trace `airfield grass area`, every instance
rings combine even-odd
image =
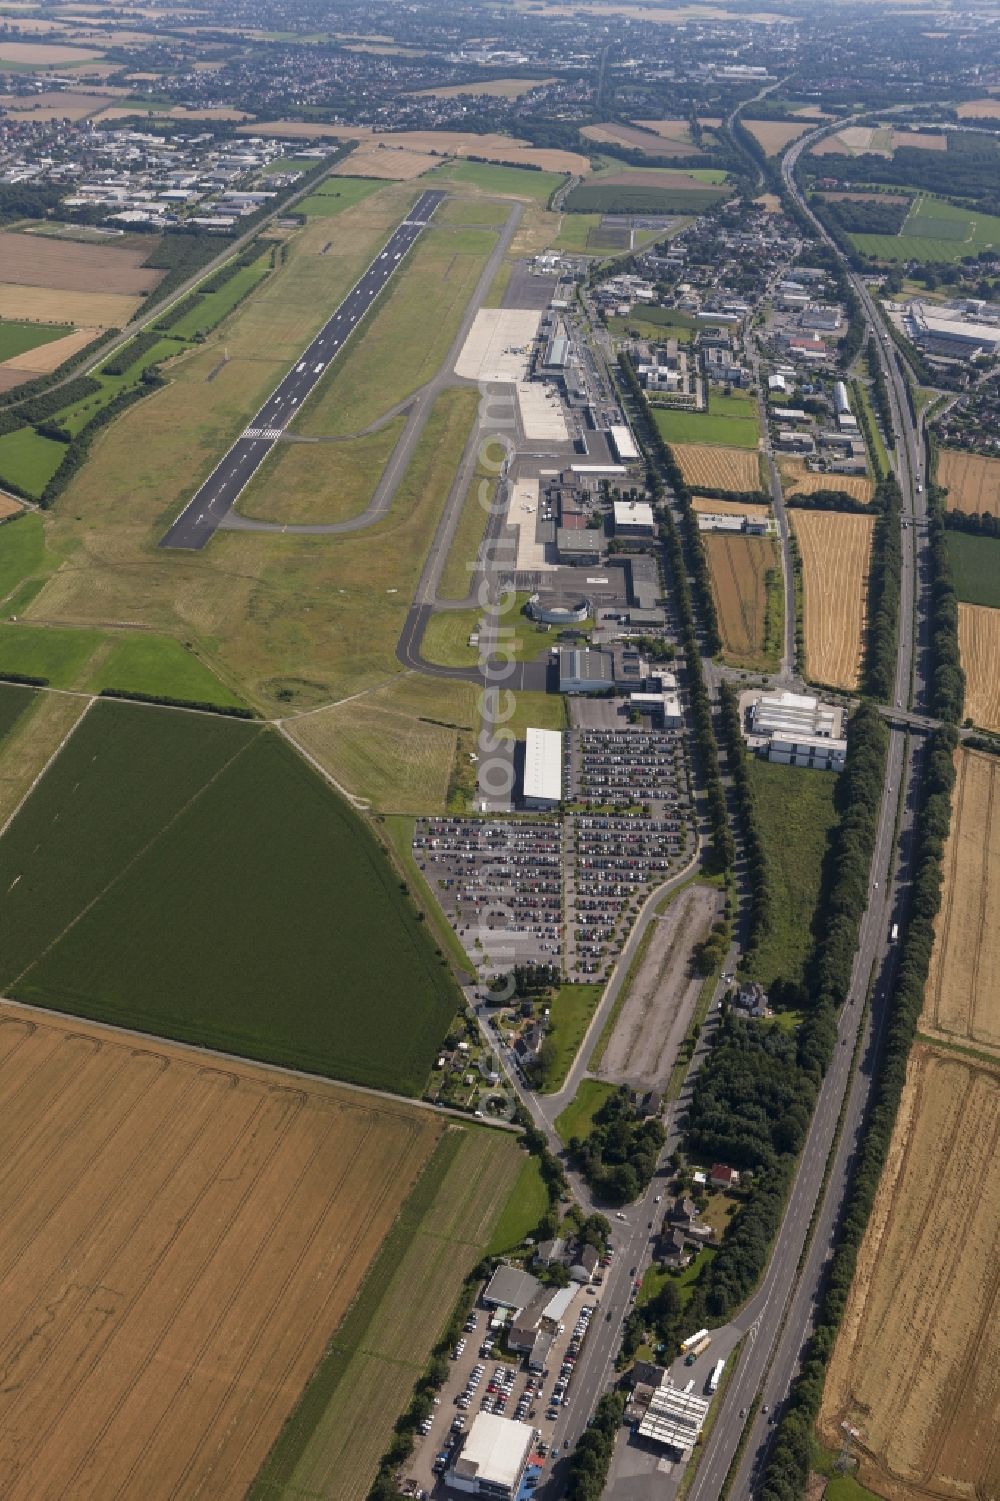
[[[863,234],[859,233],[848,235],[856,249],[881,261],[898,262],[909,260],[955,262],[984,250],[1000,248],[1000,218],[957,206],[928,194],[921,194],[916,199],[898,235]]]
[[[749,396],[725,396],[712,391],[709,396],[707,411],[700,413],[652,405],[651,410],[657,429],[667,443],[715,444],[752,449],[758,447],[759,437],[756,403]]]
[[[566,180],[563,174],[460,160],[454,160],[424,176],[424,185],[433,186],[449,182],[480,189],[485,192],[505,196],[529,198],[545,203],[556,189]]]
[[[1000,607],[1000,539],[949,530],[946,537],[953,570],[956,592],[960,601],[972,605]]]
[[[302,1398],[248,1494],[248,1501],[315,1501],[335,1494],[338,1501],[364,1501],[374,1480],[379,1459],[389,1445],[395,1421],[452,1314],[461,1279],[480,1261],[504,1220],[513,1232],[519,1228],[518,1197],[525,1160],[512,1134],[450,1123],[425,1171],[409,1195],[343,1324],[339,1327]]]
[[[36,323],[0,320],[0,362],[5,361],[64,337],[72,332],[71,325],[48,325]]]
[[[0,480],[33,499],[38,499],[63,460],[66,452],[65,444],[41,435],[32,427],[28,426],[0,436]]]
[[[88,709],[91,701],[81,696],[47,693],[37,693],[14,722],[9,726],[0,757],[0,827],[13,815],[37,778]]]
[[[427,622],[421,645],[421,653],[426,660],[437,665],[456,667],[476,665],[480,658],[481,645],[470,643],[470,638],[476,634],[484,613],[477,607],[469,609],[444,610],[431,615]],[[503,622],[502,649],[511,661],[532,661],[551,644],[551,633],[541,629],[522,612],[528,598],[527,592],[516,595],[516,607]]]
[[[13,591],[28,577],[45,570],[45,549],[42,517],[36,512],[27,512],[0,527],[0,602],[6,601]]]
[[[286,524],[339,523],[361,514],[367,507],[404,428],[406,419],[400,415],[367,435],[331,444],[282,443],[275,446],[236,504],[237,512],[252,518]]]
[[[384,182],[374,179],[331,176],[322,180],[311,194],[297,204],[294,211],[312,217],[330,217],[337,215],[383,187]]]
[[[474,735],[478,721],[476,685],[467,682],[405,674],[364,694],[286,722],[286,730],[348,793],[366,800],[379,812],[443,813],[460,735]]]
[[[0,920],[0,983],[14,997],[183,1040],[405,1093],[420,1093],[458,995],[410,904],[400,895],[390,867],[366,828],[277,733],[247,723],[111,701],[97,701],[0,841],[0,886],[9,892]]]
[[[831,772],[783,766],[752,757],[750,764],[751,785],[755,794],[766,855],[774,884],[773,921],[771,930],[745,967],[747,975],[766,987],[779,977],[793,981],[801,981],[813,941],[812,931],[821,889],[822,867],[830,833],[837,819],[835,797],[838,778]]]
[[[495,240],[489,229],[443,228],[426,230],[342,354],[292,427],[304,435],[357,434],[432,378],[443,363]]]
[[[443,1121],[404,1102],[376,1098],[259,1066],[218,1059],[160,1041],[145,1042],[80,1020],[0,1005],[0,1088],[17,1096],[17,1113],[5,1111],[0,1134],[8,1183],[25,1212],[3,1216],[0,1250],[8,1270],[0,1327],[13,1378],[0,1394],[4,1429],[14,1442],[0,1458],[0,1486],[8,1501],[33,1501],[43,1495],[139,1495],[157,1501],[186,1492],[231,1501],[244,1497],[349,1309],[364,1298],[374,1261],[395,1229],[398,1208],[419,1185],[447,1134]],[[461,1273],[458,1247],[435,1274],[444,1300],[454,1296]],[[499,1160],[495,1193],[502,1194],[511,1174]],[[402,1400],[379,1413],[388,1430]],[[518,1156],[512,1142],[500,1137],[496,1152]]]

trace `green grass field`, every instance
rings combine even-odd
[[[461,1283],[494,1241],[505,1217],[514,1230],[523,1217],[516,1204],[524,1178],[524,1158],[514,1136],[500,1131],[453,1125],[442,1138],[373,1263],[359,1293],[248,1494],[248,1501],[319,1501],[335,1495],[338,1501],[364,1501],[373,1483],[378,1462],[390,1442],[394,1424],[454,1310]]]
[[[67,335],[73,331],[71,325],[49,325],[26,322],[6,321],[0,320],[0,361],[4,361],[54,341]]]
[[[35,499],[40,498],[43,490],[63,460],[66,450],[63,443],[41,436],[31,426],[21,428],[0,437],[0,481],[5,481]]]
[[[200,294],[194,307],[170,327],[170,333],[178,338],[191,339],[207,333],[217,326],[228,313],[264,279],[270,268],[269,251],[247,266],[242,267],[216,291]]]
[[[495,1227],[487,1250],[490,1255],[500,1255],[511,1251],[523,1244],[525,1238],[535,1230],[549,1206],[548,1191],[541,1177],[537,1156],[530,1156],[524,1161],[513,1191]]]
[[[544,203],[566,179],[562,174],[467,161],[452,161],[426,174],[424,180],[428,186],[434,186],[439,179],[474,186],[486,192],[507,196],[532,198]]]
[[[28,707],[34,698],[35,690],[23,685],[0,682],[0,743],[5,738],[21,715]]]
[[[571,213],[628,214],[687,213],[702,213],[727,196],[727,189],[710,186],[700,186],[693,182],[691,187],[652,186],[603,183],[597,182],[585,182],[572,189],[564,201],[564,208]]]
[[[928,194],[921,194],[916,199],[898,235],[853,234],[848,236],[859,251],[883,261],[896,262],[907,260],[957,262],[965,256],[1000,247],[1000,218],[959,207]]]
[[[382,180],[344,177],[329,177],[322,180],[316,189],[295,207],[295,211],[311,217],[333,217],[386,186]]]
[[[469,644],[470,635],[475,634],[483,614],[479,608],[439,611],[428,619],[420,650],[427,661],[444,666],[473,666],[479,659],[480,646]],[[504,638],[504,645],[513,661],[532,661],[552,644],[551,634],[540,630],[522,611],[529,595],[525,593],[517,595],[517,605],[504,620],[504,630],[511,633]]]
[[[481,545],[497,484],[496,471],[484,468],[481,461],[477,465],[470,482],[438,586],[439,597],[446,600],[465,600],[469,595],[474,576],[473,570]]]
[[[819,898],[822,867],[828,836],[837,818],[834,804],[837,776],[828,772],[780,765],[753,758],[750,764],[751,783],[757,800],[765,846],[775,874],[774,927],[748,968],[748,976],[767,986],[777,977],[795,981],[801,979],[812,944],[812,926]]]
[[[875,417],[868,388],[863,380],[853,380],[851,386],[857,401],[866,415],[868,422],[868,430],[871,434],[873,451],[869,456],[877,477],[887,475],[890,467],[884,441]]]
[[[596,1080],[584,1078],[581,1082],[573,1100],[557,1117],[554,1124],[562,1142],[567,1145],[574,1136],[582,1138],[589,1134],[593,1126],[593,1118],[608,1097],[615,1092],[616,1086]]]
[[[12,995],[104,1021],[408,1094],[419,1094],[460,996],[413,907],[401,895],[391,866],[364,825],[275,732],[242,722],[99,699],[0,841],[0,888],[9,891],[0,920],[0,980]]]
[[[702,413],[677,410],[655,406],[651,408],[657,429],[668,443],[705,443],[753,449],[757,448],[759,439],[756,404],[751,399],[740,396],[725,396],[712,391],[709,395],[707,412]]]
[[[227,688],[195,654],[174,638],[145,633],[134,633],[113,638],[108,655],[102,657],[87,685],[90,691],[97,692],[107,689],[169,697],[224,707],[244,706],[243,698]]]
[[[970,604],[1000,607],[1000,539],[953,531],[946,533],[954,574],[955,586],[959,600]]]
[[[550,1015],[551,1037],[555,1047],[555,1053],[550,1066],[546,1071],[542,1086],[544,1092],[556,1092],[561,1088],[572,1065],[597,1006],[604,987],[600,984],[568,984],[560,987],[552,1001]]]
[[[0,601],[4,600],[28,577],[44,569],[45,549],[42,516],[36,512],[25,512],[20,516],[3,524],[0,528]]]
[[[2,624],[0,628],[0,670],[45,679],[55,687],[66,688],[79,686],[82,670],[103,639],[102,633],[95,630],[39,627],[19,624]]]

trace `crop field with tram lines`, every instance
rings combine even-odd
[[[947,509],[973,514],[988,514],[1000,517],[1000,459],[956,450],[942,449],[938,455],[936,481],[948,490]]]
[[[0,1226],[0,1251],[7,1269],[0,1332],[6,1379],[0,1400],[6,1442],[0,1455],[0,1487],[8,1501],[140,1495],[149,1501],[185,1494],[235,1501],[244,1496],[356,1294],[373,1259],[442,1135],[443,1123],[424,1110],[281,1072],[0,1003],[0,1127],[10,1207]]]
[[[921,1033],[994,1053],[1000,1062],[1000,759],[967,749],[957,752],[957,778],[953,796],[952,823],[945,851],[942,901],[936,922],[936,938],[920,1023]]]
[[[866,617],[866,590],[874,522],[873,516],[813,510],[793,509],[789,513],[802,561],[806,671],[809,678],[821,684],[852,690],[859,684]]]
[[[993,1497],[1000,1494],[1000,1447],[997,1422],[997,1373],[1000,1368],[1000,1246],[996,1232],[1000,1210],[1000,1065],[917,1041],[912,1051],[890,1147],[827,1376],[819,1423],[820,1438],[835,1450],[841,1446],[845,1421],[858,1433],[850,1448],[860,1458],[859,1479],[890,1501],[924,1501],[928,1498]]]
[[[718,445],[679,442],[671,445],[676,460],[681,469],[686,485],[695,490],[701,487],[722,489],[737,492],[753,492],[761,489],[759,456],[755,450],[735,448]]]
[[[979,605],[960,603],[958,609],[961,664],[966,674],[965,712],[974,724],[984,729],[1000,732],[1000,675],[996,669],[1000,658],[1000,609]]]
[[[724,654],[737,660],[744,666],[766,667],[767,586],[768,575],[779,567],[776,543],[771,538],[725,533],[706,533],[701,537],[707,553]]]

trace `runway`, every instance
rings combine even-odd
[[[200,550],[207,544],[302,405],[351,336],[425,227],[445,194],[438,190],[423,193],[364,273],[164,535],[159,546],[174,549]]]

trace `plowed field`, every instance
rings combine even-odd
[[[706,487],[742,492],[756,491],[761,487],[757,452],[707,444],[676,443],[672,448],[687,485],[692,488]]]
[[[746,666],[765,667],[766,574],[779,566],[776,544],[772,539],[710,532],[702,538],[707,552],[724,653]]]
[[[966,513],[985,513],[1000,517],[1000,460],[959,451],[943,449],[939,452],[937,475],[938,483],[948,490],[947,508]]]
[[[139,294],[149,292],[163,277],[163,270],[142,267],[141,263],[154,248],[153,242],[135,247],[95,244],[13,233],[0,233],[0,278],[8,283],[70,291],[111,292],[118,294]]]
[[[964,750],[959,752],[951,829],[945,853],[942,904],[936,923],[936,938],[920,1024],[920,1031],[994,1051],[1000,1058],[1000,760],[992,756]]]
[[[992,1066],[917,1043],[913,1051],[890,1149],[827,1378],[820,1420],[821,1435],[833,1448],[840,1445],[844,1420],[858,1431],[862,1481],[892,1501],[922,1501],[926,1498],[991,1498],[1000,1495],[1000,1298],[1000,1072]]]
[[[866,588],[874,520],[867,515],[793,509],[789,513],[802,560],[806,662],[807,675],[817,682],[852,690],[859,684],[866,613]]]
[[[6,1292],[0,1307],[0,1351],[5,1377],[0,1394],[0,1490],[7,1501],[106,1501],[112,1497],[244,1498],[442,1130],[427,1113],[285,1074],[2,1004],[0,1008],[0,1120],[6,1207],[0,1226]]]
[[[959,603],[959,636],[961,663],[966,674],[966,696],[965,711],[975,724],[983,728],[1000,732],[1000,615],[1000,609],[964,603]]]

